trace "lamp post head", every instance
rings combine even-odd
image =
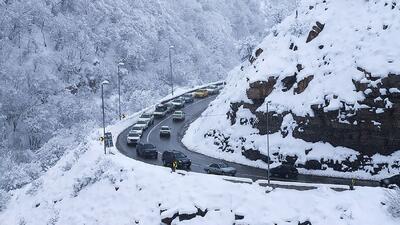
[[[173,49],[175,47],[172,45],[168,47],[171,49]]]
[[[111,83],[107,80],[105,80],[100,84],[103,85],[107,85]]]
[[[126,65],[122,62],[119,62],[118,65],[119,66],[123,66]]]

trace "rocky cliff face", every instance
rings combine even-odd
[[[363,93],[365,99],[354,104],[350,104],[338,99],[338,96],[333,96],[332,100],[326,95],[324,96],[325,102],[311,105],[313,115],[301,116],[293,115],[297,125],[294,130],[293,136],[308,142],[317,142],[321,141],[330,143],[335,146],[343,146],[356,150],[365,155],[371,156],[377,153],[385,155],[388,155],[400,149],[400,92],[398,88],[400,87],[400,75],[390,74],[386,77],[381,79],[375,78],[369,73],[361,69],[366,75],[365,79],[369,82],[363,83],[354,80],[354,90]],[[257,81],[249,84],[247,91],[247,97],[253,101],[253,104],[244,104],[232,103],[232,110],[229,114],[232,119],[236,117],[234,109],[241,105],[251,110],[259,121],[253,125],[263,134],[266,134],[266,113],[256,113],[257,108],[272,91],[276,84],[276,79],[271,79],[266,82],[261,82]],[[281,131],[282,120],[283,116],[292,112],[288,111],[283,111],[277,117],[270,116],[271,132]],[[297,83],[297,88],[292,89],[294,94],[300,93],[306,89],[313,76],[311,75],[298,82],[294,78],[292,86]],[[339,107],[332,110],[326,109],[332,101],[338,101]],[[355,104],[364,106],[356,109]],[[286,87],[285,82],[286,77],[282,82],[283,86]]]
[[[231,72],[226,89],[206,112],[200,122],[209,124],[208,128],[200,127],[194,123],[188,131],[188,136],[203,134],[205,143],[189,146],[206,153],[244,163],[244,158],[266,162],[265,133],[271,134],[271,161],[276,162],[285,162],[309,169],[345,172],[364,171],[368,174],[393,173],[400,168],[400,44],[396,41],[400,34],[400,13],[400,8],[395,1],[371,1],[357,0],[353,1],[337,0],[333,1],[317,0],[303,1],[297,12],[277,26],[256,50],[249,60]],[[216,115],[226,113],[226,117],[207,117],[207,115]],[[266,101],[270,109],[267,117],[266,108]],[[226,152],[232,153],[235,157],[229,156]],[[203,151],[205,147],[213,150]]]

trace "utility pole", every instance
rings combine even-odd
[[[266,125],[267,129],[266,133],[267,131],[266,137],[267,153],[268,157],[267,160],[268,168],[267,172],[268,186],[270,186],[270,158],[269,141],[269,110],[268,106],[269,102],[267,100],[266,102],[266,106],[267,118]]]
[[[106,134],[105,129],[105,117],[104,100],[104,85],[106,85],[110,83],[106,80],[101,83],[101,89],[102,105],[102,112],[103,128],[103,138],[104,150],[104,154],[106,154],[106,147],[105,132]]]
[[[118,111],[119,119],[120,121],[122,117],[121,114],[121,94],[120,79],[120,66],[124,66],[124,63],[123,62],[119,62],[117,67],[118,69],[117,75],[118,77]]]
[[[169,45],[169,55],[170,71],[170,75],[171,91],[173,97],[174,94],[173,79],[172,64],[171,53],[171,49],[172,49],[175,47],[171,45],[170,47]]]

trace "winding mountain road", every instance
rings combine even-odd
[[[190,158],[192,162],[191,171],[205,174],[204,167],[212,163],[219,162],[223,160],[213,158],[187,149],[181,142],[182,137],[189,124],[198,118],[201,114],[208,106],[211,101],[215,99],[215,96],[211,96],[203,99],[197,99],[192,103],[186,104],[182,111],[184,111],[186,115],[186,119],[184,121],[178,122],[173,121],[172,114],[168,114],[166,117],[159,119],[155,119],[154,124],[145,131],[142,136],[141,142],[146,142],[154,144],[157,147],[159,154],[158,160],[140,158],[136,154],[135,146],[127,146],[126,138],[130,128],[126,129],[118,136],[116,146],[119,151],[126,156],[136,160],[139,160],[154,165],[162,166],[161,155],[165,150],[177,150],[182,152]],[[351,183],[351,179],[298,174],[297,179],[283,179],[271,178],[271,180],[287,181],[309,183],[348,185]],[[260,179],[267,179],[267,170],[244,165],[230,162],[223,161],[228,164],[236,168],[237,170],[236,177],[249,178],[254,181]],[[159,133],[160,126],[168,125],[171,129],[171,138],[160,138]],[[379,183],[375,181],[361,180],[356,180],[356,186],[379,186]]]

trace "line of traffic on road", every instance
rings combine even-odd
[[[220,164],[223,162],[237,170],[234,175],[238,177],[251,178],[252,180],[265,179],[267,174],[266,170],[261,168],[257,168],[213,158],[187,149],[181,142],[184,133],[189,124],[201,115],[208,105],[216,96],[207,90],[209,87],[204,87],[171,99],[169,99],[154,107],[154,111],[148,111],[141,115],[139,120],[149,120],[148,124],[141,132],[132,131],[132,129],[139,129],[136,123],[118,136],[117,147],[120,152],[129,157],[154,165],[172,166],[170,163],[164,163],[162,159],[163,152],[170,151],[178,151],[187,156],[191,163],[189,168],[182,168],[190,171],[202,173],[213,173],[221,175],[232,175],[225,172],[225,174],[220,171],[210,170],[206,170],[213,164]],[[271,177],[275,180],[296,182],[317,183],[350,185],[351,179],[298,174],[296,167],[284,164],[270,170]],[[134,148],[137,143],[148,144],[154,145],[159,157],[147,157],[144,152],[141,156]],[[379,186],[379,182],[363,180],[357,180],[356,184],[363,186]],[[134,134],[136,135],[134,143],[130,143],[130,141],[124,138],[129,139]],[[392,183],[392,179],[385,183]],[[219,165],[220,169],[226,167]],[[186,100],[182,105],[182,99]],[[181,99],[176,101],[177,97]],[[175,107],[172,109],[167,109],[171,107]],[[140,121],[139,125],[144,123]],[[181,168],[181,166],[176,167]]]
[[[158,151],[156,146],[152,143],[150,143],[150,135],[158,130],[160,139],[171,139],[171,127],[164,125],[160,126],[165,121],[172,118],[172,121],[178,123],[185,121],[186,116],[183,110],[186,105],[193,103],[199,103],[206,99],[207,97],[218,94],[222,88],[223,83],[216,85],[212,85],[189,92],[182,95],[161,103],[155,106],[154,111],[146,112],[141,115],[136,123],[132,125],[127,135],[127,145],[136,149],[136,156],[144,159],[157,160],[159,155],[161,155],[162,166],[172,167],[175,161],[177,169],[191,170],[192,161],[182,152],[172,149],[164,150],[162,153]],[[215,170],[208,170],[208,168],[218,164],[211,164],[203,168],[203,169],[209,173],[228,175],[234,176],[237,170],[233,169],[234,173],[231,172],[227,173],[220,173]],[[151,129],[147,134],[146,138],[142,137],[147,129]]]

